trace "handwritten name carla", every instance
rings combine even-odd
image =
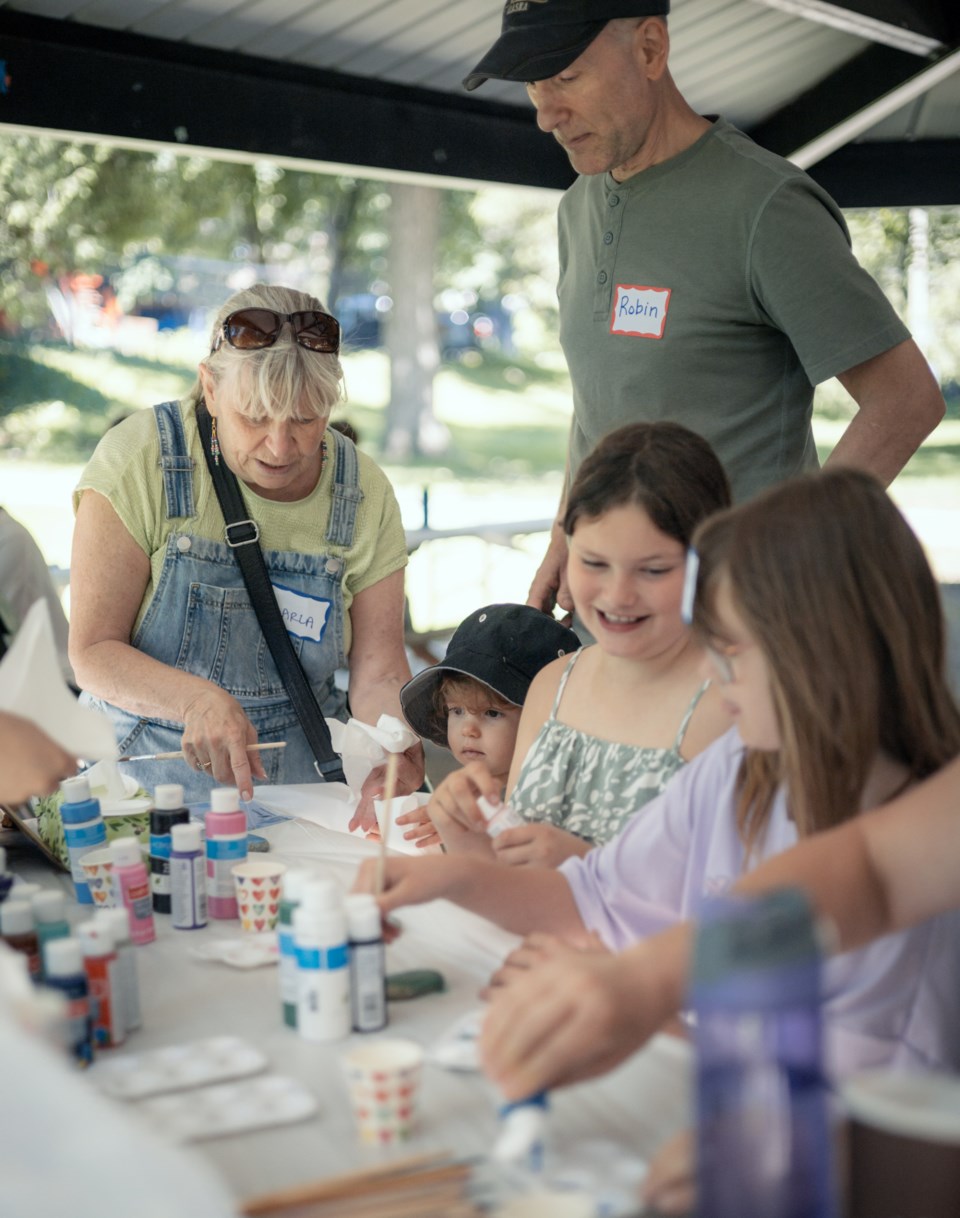
[[[306,630],[311,630],[315,628],[315,620],[312,615],[308,615],[289,609],[285,607],[281,607],[281,614],[284,621],[297,625]]]

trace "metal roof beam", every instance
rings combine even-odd
[[[461,186],[490,181],[563,190],[574,177],[563,149],[537,131],[533,109],[407,86],[74,23],[30,16],[0,7],[0,127],[42,130],[139,146],[160,144],[187,152],[244,159],[267,158],[324,171]]]
[[[936,53],[954,40],[956,16],[947,12],[947,0],[755,0],[763,5],[836,28],[864,39],[923,57]]]

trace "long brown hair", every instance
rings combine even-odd
[[[879,751],[904,765],[915,780],[928,776],[960,752],[960,711],[949,690],[945,672],[945,627],[937,585],[917,538],[876,479],[858,470],[843,469],[801,476],[704,523],[693,540],[700,559],[693,627],[704,640],[721,637],[715,610],[717,586],[726,580],[737,611],[765,654],[782,745],[774,754],[747,749],[738,784],[737,825],[748,851],[760,842],[778,786],[785,783],[790,810],[801,837],[856,815],[868,772]]]

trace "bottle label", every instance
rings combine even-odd
[[[205,867],[202,855],[198,852],[193,856],[172,858],[170,865],[172,926],[178,929],[197,929],[207,925],[207,893]]]
[[[168,834],[161,835],[155,834],[150,834],[150,854],[151,858],[162,859],[169,859],[172,845],[172,835]]]
[[[297,968],[311,970],[334,970],[347,968],[349,961],[348,946],[344,944],[328,948],[296,946]]]
[[[231,870],[232,866],[245,860],[247,856],[247,835],[234,837],[207,839],[207,851],[206,872],[208,880],[208,896],[217,899],[235,899],[235,885]]]

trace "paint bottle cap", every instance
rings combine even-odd
[[[304,868],[291,868],[284,873],[282,879],[282,895],[284,900],[291,903],[300,902],[304,888],[318,879],[316,873]]]
[[[313,877],[302,885],[300,892],[300,907],[306,911],[313,912],[326,909],[337,908],[341,903],[341,897],[340,890],[336,882],[328,878]]]
[[[90,788],[88,779],[81,775],[63,780],[60,785],[65,803],[81,803],[90,799]]]
[[[47,977],[63,977],[74,976],[79,973],[83,973],[83,954],[80,942],[71,936],[48,941],[44,949],[44,969]]]
[[[81,945],[83,957],[102,957],[114,954],[114,938],[110,924],[92,919],[81,923],[75,927],[75,933]]]
[[[94,913],[93,926],[98,936],[106,939],[116,946],[123,945],[130,940],[129,916],[125,908],[97,908]]]
[[[154,808],[162,810],[177,810],[183,806],[183,787],[179,784],[161,784],[156,787],[154,793]]]
[[[200,851],[202,839],[200,824],[188,823],[173,826],[171,830],[172,849],[179,853],[186,853]]]
[[[22,881],[18,876],[13,886],[8,895],[8,899],[20,901],[32,902],[33,897],[43,891],[42,886],[36,883]]]
[[[63,893],[55,890],[43,890],[33,895],[31,902],[36,923],[49,923],[58,922],[64,920],[65,898]]]
[[[348,895],[344,901],[350,938],[356,941],[369,941],[382,938],[382,922],[380,909],[373,894],[358,893]]]
[[[133,837],[124,837],[115,839],[109,843],[109,849],[115,867],[123,867],[136,865],[142,863],[142,856],[139,841]]]
[[[238,789],[230,787],[231,788],[214,788],[210,794],[210,808],[213,813],[227,813],[240,811]]]
[[[0,908],[0,930],[4,936],[27,934],[34,930],[34,919],[32,909],[28,900],[8,899]]]

